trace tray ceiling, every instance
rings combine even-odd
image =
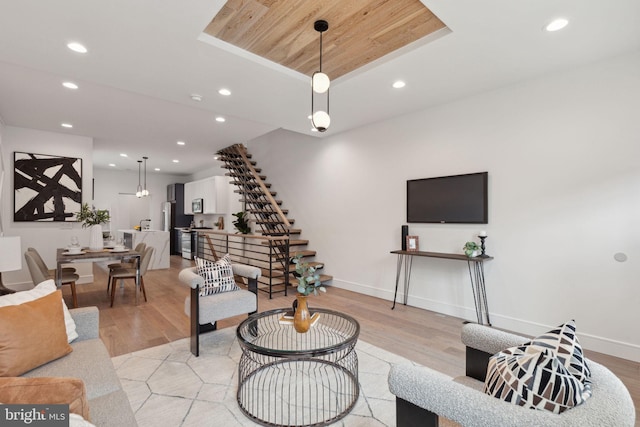
[[[418,0],[324,0],[320,1],[298,0],[229,0],[206,28],[204,32],[235,46],[306,75],[311,75],[319,67],[319,33],[314,30],[313,23],[320,18],[329,22],[329,29],[323,35],[323,70],[331,79],[335,79],[445,27],[444,23]]]

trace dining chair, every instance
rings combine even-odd
[[[147,301],[146,291],[144,285],[144,275],[145,275],[149,265],[154,251],[154,247],[147,247],[142,256],[140,264],[140,281],[135,283],[136,301],[137,303],[137,298],[138,286],[143,294],[145,302]],[[111,272],[111,307],[113,307],[115,296],[115,292],[117,280],[132,279],[136,280],[136,268],[123,268],[121,269],[116,269]]]
[[[28,247],[27,251],[32,253],[36,262],[37,262],[39,266],[42,271],[46,271],[51,278],[55,279],[56,269],[49,269],[41,256],[37,250],[32,247]],[[62,270],[63,273],[75,273],[76,269],[72,267],[63,267]]]
[[[34,286],[47,280],[54,279],[50,274],[48,269],[43,269],[32,251],[27,250],[24,254],[26,261]],[[65,271],[63,269],[61,280],[62,285],[68,284],[71,288],[73,307],[77,308],[76,282],[79,278],[79,275],[73,272]]]
[[[108,277],[107,288],[107,293],[109,293],[111,285],[112,277],[112,271],[119,269],[123,269],[136,268],[136,264],[138,260],[138,257],[133,257],[129,258],[124,258],[121,262],[108,264],[109,273]],[[142,242],[137,244],[134,250],[139,253],[143,254],[146,249],[146,243]]]

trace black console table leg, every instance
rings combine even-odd
[[[391,306],[392,311],[395,308],[397,295],[399,280],[402,268],[402,264],[403,262],[404,256],[400,254],[398,254],[397,261],[397,268],[396,272],[395,289],[393,303],[392,308]]]
[[[483,262],[468,260],[468,266],[472,288],[478,324],[491,326],[489,315],[485,284],[484,275]]]

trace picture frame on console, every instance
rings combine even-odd
[[[406,236],[406,250],[409,251],[419,251],[419,236]]]

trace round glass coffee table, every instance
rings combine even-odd
[[[325,426],[343,418],[352,410],[359,396],[358,373],[358,361],[355,347],[360,331],[359,323],[352,317],[342,313],[326,309],[312,308],[310,312],[319,314],[318,320],[307,333],[297,333],[290,322],[286,323],[282,317],[289,309],[278,309],[255,314],[246,319],[237,327],[237,336],[242,352],[238,370],[238,384],[237,401],[242,412],[253,421],[266,426]]]

